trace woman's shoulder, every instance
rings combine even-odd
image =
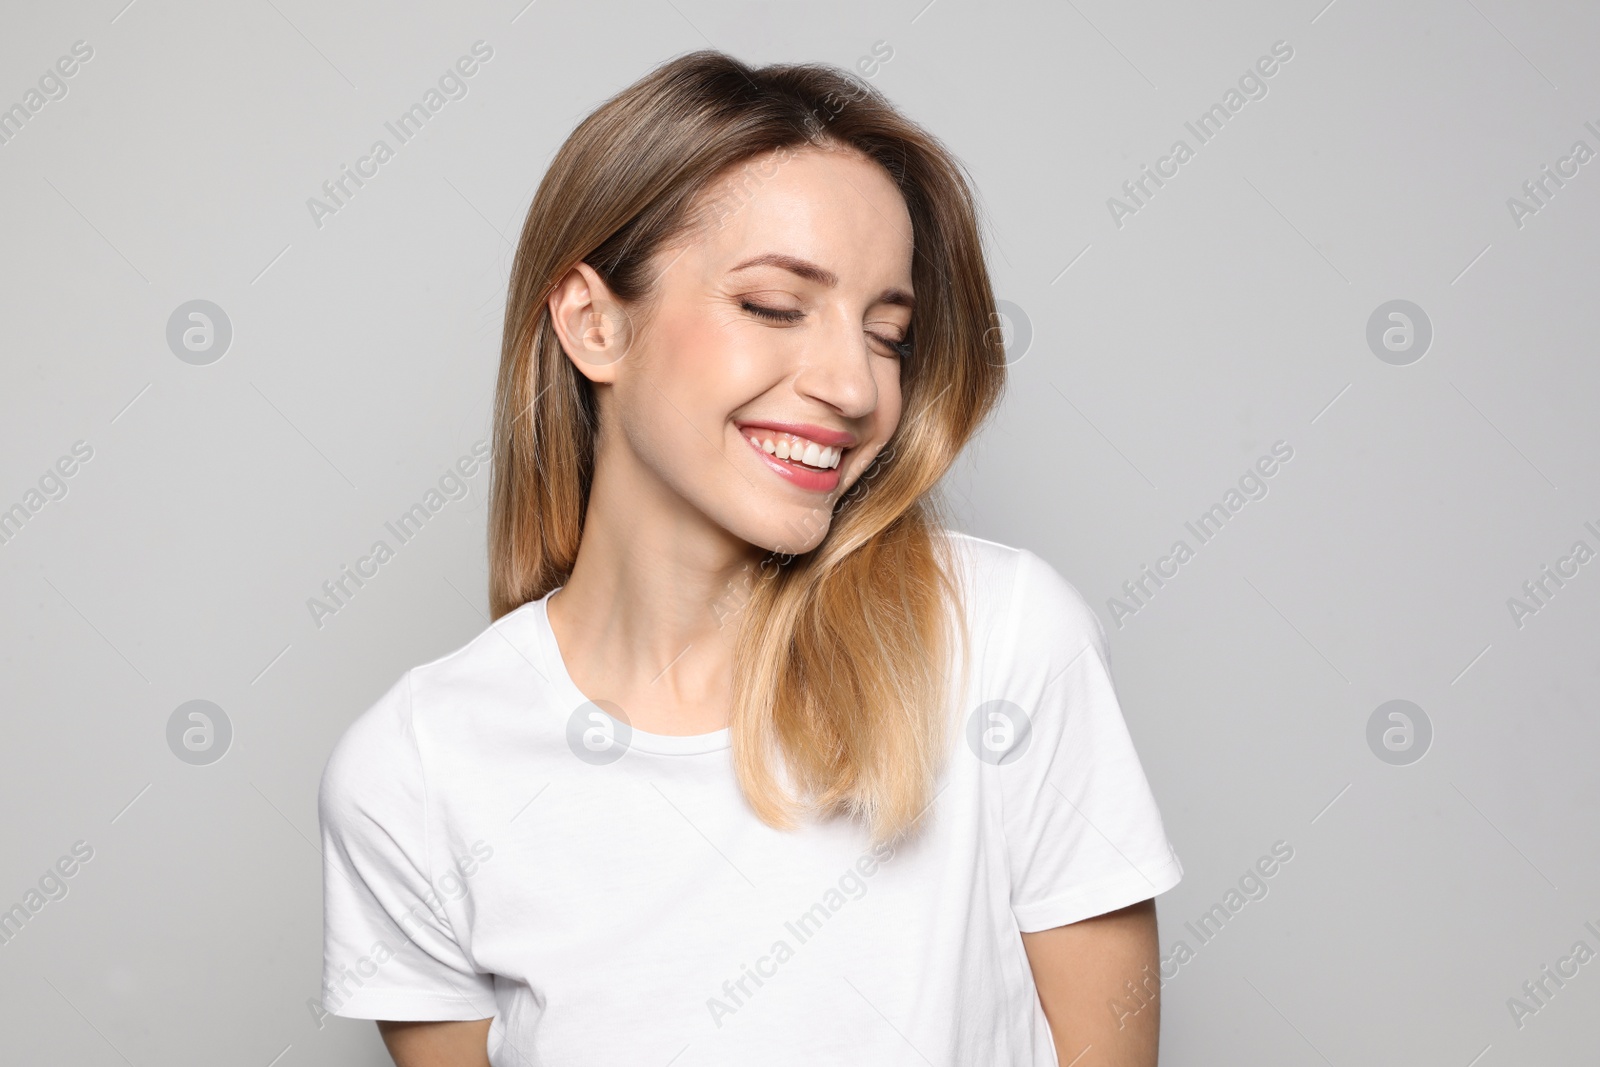
[[[539,621],[544,607],[541,600],[530,600],[498,618],[454,650],[411,668],[412,695],[419,731],[426,728],[438,714],[457,716],[475,710],[496,713],[508,702],[524,707],[528,696],[549,680],[549,669],[540,637]]]
[[[396,800],[422,791],[424,768],[442,759],[441,747],[473,739],[491,739],[499,726],[525,715],[529,699],[536,697],[544,671],[542,655],[530,623],[536,600],[504,615],[454,650],[403,671],[345,727],[327,759],[320,785],[323,806],[334,808],[382,793]]]
[[[1047,651],[1072,655],[1093,644],[1104,656],[1107,642],[1103,625],[1079,589],[1048,561],[1027,548],[1007,545],[950,529],[942,529],[959,572],[969,619],[984,634],[1001,638],[999,643],[1018,652]]]
[[[318,789],[319,818],[324,830],[338,836],[360,832],[363,827],[383,824],[421,796],[419,763],[412,726],[409,670],[394,681],[344,728],[325,762]]]

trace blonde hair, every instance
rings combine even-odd
[[[863,820],[877,843],[912,830],[931,799],[947,746],[953,653],[966,639],[959,591],[933,494],[937,483],[996,402],[1004,383],[1004,359],[972,194],[961,166],[934,137],[900,114],[876,90],[839,70],[816,64],[749,66],[709,49],[668,62],[600,106],[563,143],[536,193],[522,230],[510,279],[494,420],[489,535],[489,601],[494,619],[565,584],[576,559],[593,475],[598,412],[591,385],[568,360],[552,328],[546,300],[578,261],[592,266],[625,304],[649,300],[651,255],[707,218],[703,194],[736,166],[763,154],[813,146],[850,148],[882,166],[904,196],[914,228],[912,350],[901,366],[903,418],[868,472],[836,503],[827,534],[813,550],[763,564],[740,611],[730,729],[736,775],[755,813],[771,827],[793,829],[801,809]]]

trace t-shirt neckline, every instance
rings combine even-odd
[[[548,617],[548,600],[562,587],[556,587],[540,598],[535,614],[542,657],[546,666],[546,674],[565,706],[573,709],[587,705],[618,722],[598,705],[594,705],[570,677]],[[731,746],[731,730],[727,727],[709,733],[690,735],[664,735],[643,731],[626,724],[618,724],[626,726],[627,746],[638,751],[667,755],[694,755],[726,749]]]

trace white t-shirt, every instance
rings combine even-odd
[[[493,1020],[487,1046],[494,1067],[706,1067],[710,1065],[1053,1065],[1058,1063],[1019,934],[1067,924],[1162,894],[1183,876],[1118,707],[1102,625],[1074,587],[1035,554],[955,533],[971,636],[968,688],[953,697],[952,753],[920,838],[872,850],[863,827],[839,819],[784,833],[759,822],[740,793],[731,765],[728,729],[691,737],[632,732],[586,700],[563,668],[543,598],[508,613],[458,651],[408,671],[347,729],[328,760],[318,798],[325,862],[324,1008],[337,1016],[393,1020]]]

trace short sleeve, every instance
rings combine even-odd
[[[1183,868],[1166,837],[1162,820],[1125,723],[1109,667],[1104,627],[1076,589],[1039,556],[1021,551],[1012,592],[1012,661],[1006,676],[1010,715],[1022,715],[1027,747],[993,768],[1000,785],[1014,913],[1022,933],[1068,924],[1155,897],[1180,882]]]
[[[324,865],[323,1007],[328,1013],[354,1018],[402,1021],[483,1019],[495,1015],[493,976],[476,970],[457,937],[432,880],[428,851],[426,787],[413,725],[408,672],[346,729],[330,756],[321,779],[318,803]]]

